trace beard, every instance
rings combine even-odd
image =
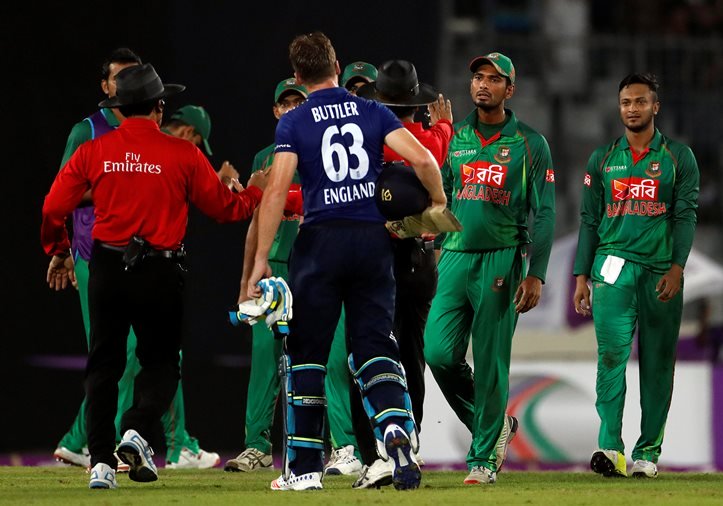
[[[488,113],[494,111],[499,108],[501,101],[496,103],[485,102],[481,101],[475,100],[474,103],[477,108],[482,110],[483,111]]]
[[[622,121],[625,127],[629,130],[634,133],[638,133],[645,130],[651,124],[653,117],[652,113],[649,117],[645,118],[641,118],[641,122],[637,124],[632,125],[624,120]]]

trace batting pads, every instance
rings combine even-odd
[[[257,284],[262,290],[261,296],[243,302],[229,312],[229,320],[235,326],[244,323],[253,325],[264,319],[267,326],[276,333],[284,335],[288,334],[288,322],[292,317],[293,296],[284,278],[278,277],[271,277],[260,280]]]

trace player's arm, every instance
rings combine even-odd
[[[554,236],[555,214],[555,188],[554,171],[549,147],[544,137],[539,135],[531,139],[532,157],[530,185],[527,194],[528,206],[534,217],[532,244],[532,251],[528,273],[517,289],[514,300],[517,313],[524,313],[535,307],[539,303]]]
[[[535,141],[531,142],[532,148],[532,161],[530,186],[527,195],[529,208],[534,216],[532,241],[533,247],[528,275],[534,276],[544,283],[547,268],[554,238],[555,214],[555,176],[549,147],[545,138],[540,135]]]
[[[671,268],[661,278],[657,284],[658,299],[665,302],[669,301],[680,291],[683,272],[689,254],[692,247],[697,218],[697,214],[699,187],[699,171],[696,160],[690,148],[685,145],[678,155],[673,199],[672,262]]]
[[[298,162],[296,152],[284,151],[276,154],[274,160],[273,168],[270,172],[269,181],[260,206],[258,216],[258,238],[254,266],[248,280],[248,296],[254,298],[261,295],[261,290],[255,285],[263,278],[272,274],[268,261],[268,256],[281,221],[288,193]]]
[[[70,284],[77,288],[77,282],[75,276],[73,259],[70,253],[70,242],[65,224],[67,216],[76,208],[83,194],[88,189],[89,184],[81,169],[85,166],[84,158],[85,150],[80,149],[73,155],[56,177],[44,201],[42,212],[41,243],[46,253],[52,257],[49,264],[46,279],[51,289],[59,290],[65,288]]]
[[[441,177],[438,164],[432,155],[409,131],[404,128],[399,128],[386,135],[385,142],[390,148],[410,163],[417,176],[429,193],[433,206],[445,206],[447,201],[443,189]]]
[[[598,229],[602,215],[603,193],[604,188],[600,172],[600,166],[603,160],[599,150],[593,153],[589,159],[583,181],[583,186],[580,216],[580,225],[576,255],[572,274],[576,277],[576,286],[573,298],[573,303],[576,313],[587,316],[591,314],[590,288],[588,283],[596,250],[599,243]]]
[[[248,294],[248,281],[253,267],[258,237],[258,208],[254,213],[248,228],[245,240],[242,273],[240,284],[240,289],[238,299],[238,304],[249,299]]]

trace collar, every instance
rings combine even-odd
[[[518,129],[518,125],[515,114],[512,110],[505,108],[506,116],[510,118],[500,132],[502,136],[513,137],[516,135]],[[476,107],[462,122],[466,124],[476,131],[478,130],[479,121]]]
[[[348,90],[342,87],[330,87],[328,88],[323,88],[315,91],[308,95],[307,100],[312,98],[317,98],[332,97],[336,95],[340,95],[349,94]]]
[[[402,124],[406,129],[410,131],[410,133],[420,133],[425,131],[423,123],[419,122],[403,122]]]
[[[101,112],[106,120],[109,126],[114,127],[119,127],[120,123],[117,118],[113,112],[111,108],[100,108]]]
[[[124,129],[130,129],[149,128],[160,131],[159,125],[154,121],[150,119],[141,117],[133,117],[127,118],[120,124],[119,128]]]
[[[662,143],[662,135],[656,127],[652,140],[648,146],[649,150],[659,151],[661,147]],[[627,138],[624,134],[621,138],[619,145],[620,149],[630,149]]]

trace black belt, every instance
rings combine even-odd
[[[176,250],[164,250],[148,249],[143,255],[147,257],[159,257],[171,259],[180,259],[184,258],[186,254],[184,248],[182,247]],[[116,246],[98,241],[98,244],[103,248],[123,253],[126,249],[126,246]]]

